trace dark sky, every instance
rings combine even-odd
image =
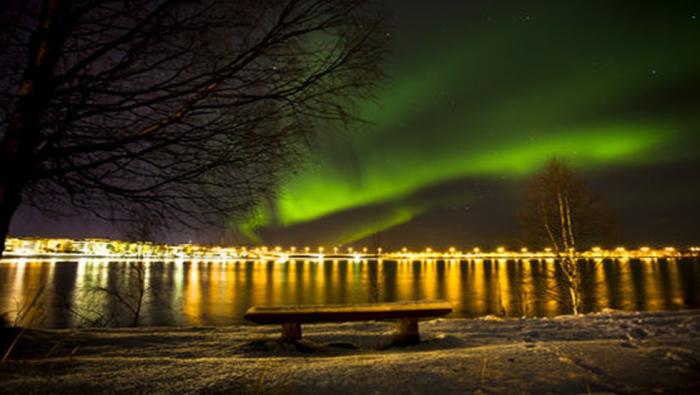
[[[344,131],[322,130],[306,165],[281,185],[278,198],[260,205],[257,216],[233,225],[238,231],[262,242],[299,245],[338,244],[372,245],[377,240],[388,248],[456,245],[461,247],[505,245],[519,247],[517,217],[524,180],[555,154],[582,171],[591,185],[617,216],[617,244],[686,245],[700,242],[700,198],[700,4],[696,1],[566,1],[536,2],[510,1],[392,1],[386,5],[395,15],[387,34],[393,45],[386,66],[388,77],[373,101],[359,104],[360,115],[371,122]],[[90,236],[120,237],[109,226],[87,217],[49,221],[24,209],[11,227],[15,235]],[[211,232],[172,231],[170,240],[212,240]]]

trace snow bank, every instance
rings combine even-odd
[[[39,331],[28,335],[10,361],[0,365],[1,393],[76,393],[80,392],[139,393],[385,393],[580,393],[603,392],[626,393],[700,393],[700,311],[629,313],[607,311],[580,317],[504,319],[490,316],[478,319],[440,319],[420,322],[423,343],[412,347],[383,349],[394,326],[389,322],[304,325],[303,330],[305,342],[301,346],[281,345],[273,340],[280,335],[276,326],[257,326]]]

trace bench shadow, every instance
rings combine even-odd
[[[426,352],[458,348],[462,348],[466,345],[465,341],[453,336],[425,336],[418,344],[408,344],[396,343],[390,335],[356,335],[349,339],[337,338],[333,341],[328,341],[322,337],[309,336],[300,340],[292,342],[286,342],[276,338],[261,338],[245,342],[234,347],[234,352],[250,357],[275,357],[279,356],[320,357],[345,356],[354,354],[376,352]]]

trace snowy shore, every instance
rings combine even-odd
[[[239,326],[229,327],[55,330],[26,332],[8,361],[0,364],[0,393],[334,393],[413,393],[417,394],[482,393],[700,393],[700,310],[644,313],[603,312],[579,317],[504,319],[489,317],[477,319],[442,319],[420,322],[423,343],[415,346],[383,348],[395,326],[390,322],[307,325],[303,328],[305,343],[301,346],[281,345],[274,341],[280,330],[275,326]]]

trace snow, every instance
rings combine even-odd
[[[487,393],[700,393],[700,311],[627,313],[609,311],[577,317],[506,319],[492,316],[475,319],[436,319],[419,323],[423,342],[417,346],[385,348],[395,324],[387,322],[303,325],[303,345],[278,344],[278,326],[252,326],[177,328],[97,329],[38,331],[27,335],[10,361],[0,364],[0,392],[13,393],[312,393],[414,393],[418,394]],[[32,347],[32,340],[41,345]]]

